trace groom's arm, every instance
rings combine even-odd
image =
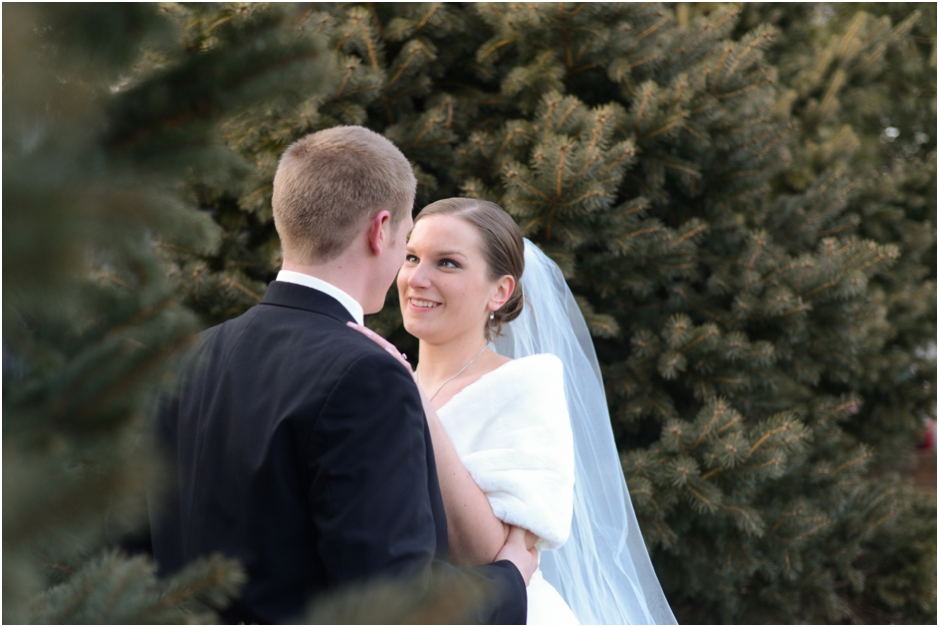
[[[371,351],[347,367],[332,390],[311,436],[309,460],[312,480],[309,489],[310,513],[319,532],[318,549],[332,587],[381,575],[406,576],[432,563],[437,552],[438,542],[428,486],[428,439],[419,395],[410,375],[387,353]],[[473,569],[473,574],[489,581],[500,595],[501,603],[479,618],[485,622],[511,623],[525,621],[527,602],[524,581],[512,562],[505,561]],[[433,567],[438,572],[459,572],[452,566],[438,560]]]
[[[398,575],[431,562],[435,551],[433,514],[426,495],[427,471],[423,456],[423,430],[416,428],[419,399],[407,392],[409,376],[389,355],[371,351],[355,361],[341,374],[317,420],[312,437],[310,456],[312,482],[309,491],[310,512],[320,533],[318,549],[327,570],[330,586],[368,578],[378,573]]]

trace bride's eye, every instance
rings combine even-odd
[[[406,254],[405,261],[411,263],[416,263],[418,262],[418,258],[414,255],[410,254]]]
[[[441,259],[439,263],[441,266],[449,268],[461,268],[461,266],[456,262],[450,259]]]

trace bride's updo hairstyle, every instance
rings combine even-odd
[[[521,279],[524,269],[524,244],[521,230],[511,217],[498,205],[488,201],[464,198],[450,198],[439,200],[424,207],[414,220],[415,224],[423,218],[434,215],[447,215],[461,218],[475,227],[481,236],[483,254],[488,266],[490,280],[495,281],[506,275],[512,276],[515,280],[514,292],[502,307],[494,312],[493,319],[488,319],[484,330],[485,340],[491,341],[500,335],[504,324],[516,319],[523,309],[524,301]]]

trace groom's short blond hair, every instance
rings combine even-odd
[[[274,179],[272,204],[275,226],[281,241],[284,257],[299,263],[322,263],[335,258],[345,250],[361,227],[381,210],[388,210],[391,215],[391,225],[396,231],[405,215],[412,210],[416,188],[416,180],[408,160],[387,138],[366,128],[355,126],[339,126],[307,135],[289,146],[282,156]]]

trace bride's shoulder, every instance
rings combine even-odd
[[[554,386],[563,383],[563,365],[560,359],[552,354],[536,354],[510,360],[499,368],[507,374],[521,383],[526,383],[525,387],[538,389],[547,386]]]
[[[536,420],[538,424],[559,423],[567,423],[567,407],[564,382],[563,365],[560,359],[552,354],[536,354],[513,360],[501,368],[508,370],[506,379],[501,382],[500,392],[507,407],[515,407],[531,420]]]
[[[555,355],[548,353],[540,353],[512,360],[510,361],[523,369],[530,370],[563,370],[563,365],[560,359]]]

